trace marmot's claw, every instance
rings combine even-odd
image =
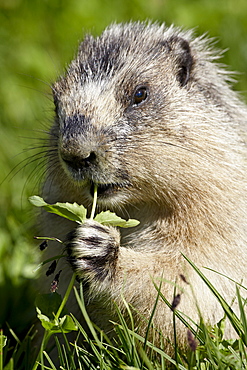
[[[96,279],[101,281],[107,278],[113,278],[117,260],[119,247],[119,235],[116,229],[102,225],[95,221],[88,220],[68,235],[67,247],[68,260],[78,277],[88,280],[89,282]]]

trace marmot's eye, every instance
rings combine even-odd
[[[133,103],[134,105],[138,105],[143,102],[143,101],[147,99],[148,95],[148,91],[147,87],[143,86],[139,87],[138,87],[135,92],[133,98]]]

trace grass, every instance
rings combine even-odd
[[[235,314],[215,288],[193,263],[185,257],[215,296],[223,308],[225,315],[215,326],[210,327],[205,324],[202,315],[196,328],[191,327],[189,320],[162,295],[162,282],[157,288],[157,298],[147,326],[147,333],[145,338],[138,334],[131,308],[125,301],[126,310],[130,316],[126,319],[117,307],[118,321],[114,323],[116,336],[114,340],[110,340],[102,331],[91,322],[87,313],[83,297],[83,289],[81,284],[78,292],[74,286],[75,276],[73,276],[63,299],[56,293],[42,296],[44,315],[39,309],[38,316],[45,329],[43,340],[40,346],[34,353],[33,346],[35,334],[32,327],[21,342],[11,329],[8,334],[1,332],[0,337],[0,370],[18,369],[19,370],[54,369],[58,368],[49,354],[49,338],[54,336],[57,349],[60,369],[73,370],[79,369],[102,370],[118,369],[133,370],[162,370],[170,368],[177,369],[220,369],[228,370],[245,369],[247,365],[246,345],[247,341],[247,320],[245,312],[245,300],[241,297],[238,285],[236,285],[236,297],[238,302],[240,317]],[[187,330],[187,339],[188,343],[186,348],[180,348],[174,339],[174,356],[170,357],[164,350],[165,337],[160,332],[160,346],[154,345],[148,338],[148,331],[153,330],[152,319],[159,299],[173,310],[174,331],[176,332],[176,321],[181,319]],[[86,323],[86,328],[71,314],[65,313],[64,308],[71,293],[75,295],[78,305]],[[233,327],[238,337],[236,340],[228,340],[224,338],[224,325],[226,316]],[[76,333],[76,340],[73,342],[69,340],[68,335],[72,330]],[[9,335],[12,335],[16,342],[14,346],[10,346]],[[56,302],[51,305],[51,296]],[[55,317],[51,312],[56,312]]]

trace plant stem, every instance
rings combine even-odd
[[[76,275],[74,272],[73,274],[68,287],[61,304],[55,316],[55,321],[58,320],[65,305],[68,299],[72,289],[73,289],[74,283],[75,283]]]
[[[4,369],[3,368],[3,354],[4,340],[3,331],[1,328],[0,333],[0,370]]]
[[[97,184],[94,184],[94,194],[92,208],[91,213],[90,220],[94,220],[93,219],[95,215],[95,211],[97,202],[97,188],[98,188]]]
[[[59,318],[72,290],[75,282],[76,276],[76,274],[74,273],[71,279],[68,287],[65,294],[61,304],[55,316],[54,320],[55,322],[58,321]],[[39,365],[40,362],[43,363],[43,352],[52,334],[52,332],[48,330],[45,330],[45,331],[41,346],[38,356],[32,370],[36,370]]]

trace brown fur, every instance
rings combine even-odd
[[[118,230],[104,227],[91,221],[76,229],[70,237],[68,248],[71,264],[80,278],[87,281],[89,301],[88,310],[93,320],[103,329],[110,330],[108,321],[113,315],[111,301],[116,301],[122,308],[122,296],[148,319],[157,295],[153,280],[158,284],[163,276],[162,293],[172,303],[175,282],[184,289],[178,309],[197,320],[198,312],[191,286],[205,319],[213,324],[223,316],[220,306],[210,291],[185,260],[182,253],[192,260],[199,268],[208,267],[226,275],[240,283],[245,276],[247,264],[247,247],[246,146],[241,133],[246,129],[247,108],[230,88],[228,75],[223,68],[215,63],[217,56],[203,37],[194,38],[192,32],[155,24],[131,23],[109,26],[98,39],[88,35],[80,45],[77,57],[71,63],[66,72],[53,86],[56,116],[51,132],[48,172],[43,194],[47,202],[65,201],[83,204],[90,209],[92,202],[91,187],[94,182],[99,185],[97,211],[109,209],[126,218],[137,218],[141,224],[134,228]],[[47,214],[43,222],[46,234],[66,239],[66,234],[74,229],[77,225]],[[162,330],[165,337],[172,337],[172,311],[160,301],[154,320],[154,326]],[[228,279],[208,270],[202,270],[230,304],[235,294],[235,286]],[[140,102],[134,96],[140,86],[146,88],[147,98]],[[186,329],[178,324],[178,337],[181,343],[186,339]],[[187,278],[188,284],[180,278],[181,274]],[[64,271],[64,280],[69,280]],[[60,253],[52,249],[51,254]],[[145,322],[141,328],[145,333]]]

